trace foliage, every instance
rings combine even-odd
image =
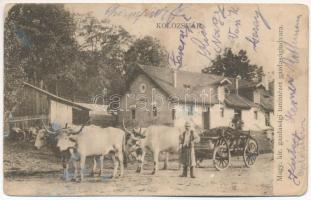
[[[230,48],[227,49],[226,48],[223,55],[218,55],[212,62],[211,66],[203,69],[202,72],[212,74],[235,78],[239,76],[243,79],[251,81],[261,81],[263,74],[263,70],[262,66],[259,66],[250,64],[250,61],[247,56],[247,52],[245,50],[241,50],[237,53],[239,54],[234,54]]]
[[[160,45],[159,41],[151,37],[146,37],[138,40],[122,27],[111,24],[108,20],[99,20],[90,14],[82,15],[71,13],[61,4],[16,4],[9,10],[5,20],[4,44],[5,78],[5,109],[11,111],[21,100],[17,92],[22,89],[23,81],[29,82],[38,86],[38,82],[43,82],[43,87],[49,91],[63,97],[77,101],[88,101],[94,96],[102,93],[105,87],[108,89],[108,94],[119,94],[124,90],[127,78],[130,74],[133,68],[132,63],[157,66],[166,66],[167,58],[166,50]]]
[[[64,9],[63,5],[57,4],[52,5],[42,4],[15,4],[9,11],[6,17],[5,22],[4,42],[5,50],[4,61],[5,59],[5,105],[5,109],[9,110],[13,109],[13,105],[21,101],[17,92],[23,81],[38,82],[43,79],[48,88],[54,92],[57,92],[57,85],[59,80],[64,78],[67,71],[75,57],[76,49],[76,43],[73,36],[74,36],[75,27],[70,13]]]
[[[108,88],[108,94],[119,93],[123,90],[125,82],[122,76],[124,64],[124,56],[126,51],[132,43],[132,37],[125,29],[120,26],[111,25],[108,20],[99,20],[89,14],[85,16],[79,15],[76,16],[77,26],[77,40],[80,41],[81,61],[87,68],[86,75],[90,78],[82,80],[80,84],[84,86],[81,90],[91,92],[93,96],[102,92],[104,88]]]
[[[16,106],[21,100],[19,97],[19,92],[22,88],[22,84],[26,77],[25,73],[23,68],[24,64],[23,62],[19,62],[15,57],[19,55],[20,51],[18,50],[22,48],[16,37],[14,37],[15,31],[9,28],[13,26],[13,24],[11,21],[7,21],[4,25],[5,34],[4,35],[4,67],[5,65],[4,72],[4,107],[5,117],[9,111],[14,110]]]
[[[167,67],[168,65],[168,54],[165,48],[161,45],[159,40],[155,38],[149,36],[143,37],[145,38],[135,40],[133,44],[126,53],[125,57],[125,61],[126,65],[125,69],[127,73],[127,77],[131,76],[134,70],[132,66],[136,66],[138,64],[153,66],[158,67]]]

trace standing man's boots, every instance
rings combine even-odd
[[[192,167],[194,166],[190,167],[190,176],[191,178],[195,178],[194,171],[194,167]]]
[[[187,166],[183,166],[183,170],[182,175],[179,176],[181,177],[187,177]]]

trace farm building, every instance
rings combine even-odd
[[[89,117],[89,113],[90,109],[84,106],[80,105],[76,103],[53,94],[47,91],[28,83],[24,82],[23,87],[24,85],[23,94],[23,99],[21,103],[17,108],[11,115],[9,121],[14,126],[22,128],[26,128],[30,126],[41,126],[41,119],[47,123],[55,124],[60,127],[63,127],[67,124],[81,124],[87,121]]]
[[[89,116],[90,116],[91,124],[92,124],[103,127],[116,126],[117,122],[117,116],[112,114],[108,112],[108,105],[103,104],[87,103],[77,103],[80,105],[90,109]]]
[[[123,119],[129,124],[133,123],[144,127],[153,124],[163,124],[171,126],[182,126],[186,120],[190,120],[196,125],[205,129],[209,129],[221,126],[230,126],[234,117],[240,118],[244,123],[243,130],[261,130],[271,126],[274,117],[273,96],[269,90],[268,83],[255,83],[244,80],[213,75],[179,70],[172,70],[168,68],[161,68],[149,66],[139,66],[136,72],[136,76],[128,83],[128,87],[125,94],[121,98],[119,117],[120,124]]]

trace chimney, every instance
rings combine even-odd
[[[103,94],[102,93],[103,101],[103,105],[109,104],[108,103],[107,98],[107,94],[108,92],[107,88],[104,88],[102,92]]]
[[[177,86],[177,69],[173,69],[173,85],[175,89]]]
[[[242,77],[238,75],[235,80],[236,88],[236,94],[239,95],[239,81],[241,78]]]
[[[267,91],[269,90],[269,83],[268,79],[266,75],[263,75],[262,78],[262,82],[264,86]]]

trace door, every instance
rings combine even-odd
[[[204,129],[210,129],[210,110],[208,107],[206,112],[205,110],[202,114],[203,122]]]
[[[234,111],[235,117],[241,120],[242,120],[242,111],[239,109],[234,109]]]

